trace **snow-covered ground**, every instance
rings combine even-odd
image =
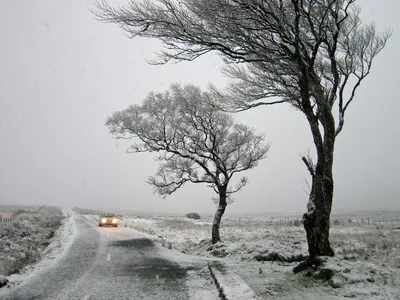
[[[165,258],[182,257],[179,253],[183,252],[191,255],[208,256],[211,264],[203,270],[189,271],[187,284],[190,290],[197,290],[197,286],[204,286],[203,293],[192,294],[190,299],[200,299],[215,298],[215,287],[206,284],[210,276],[229,289],[223,290],[228,299],[238,293],[252,300],[256,294],[262,299],[342,299],[347,298],[360,299],[400,299],[400,222],[393,220],[389,222],[351,222],[343,221],[337,222],[332,226],[331,237],[332,243],[337,254],[335,258],[328,258],[321,260],[321,266],[312,271],[295,274],[291,271],[307,254],[307,246],[303,227],[295,220],[279,220],[271,218],[237,217],[224,217],[221,226],[221,235],[223,242],[211,246],[209,240],[211,233],[212,218],[208,217],[197,220],[180,217],[144,217],[124,216],[120,222],[120,226],[128,227],[144,233],[165,247],[174,251],[161,251]],[[75,232],[70,209],[62,211],[66,217],[43,253],[41,261],[22,270],[20,274],[11,275],[8,279],[14,284],[18,284],[26,279],[46,269],[59,259],[71,243]],[[15,240],[24,238],[16,234],[10,240],[1,239],[3,249],[8,245],[15,250]],[[32,226],[28,217],[19,222],[21,228]],[[6,252],[0,250],[0,259],[4,259]],[[197,259],[184,256],[190,260]],[[185,260],[180,259],[184,265]]]
[[[224,242],[211,246],[208,242],[210,238],[212,218],[208,217],[198,220],[181,217],[142,217],[126,216],[121,221],[121,226],[126,226],[151,235],[154,239],[167,248],[173,248],[188,254],[222,258],[229,271],[237,274],[254,290],[259,297],[267,299],[341,299],[345,298],[362,299],[400,299],[400,225],[399,221],[362,223],[341,221],[332,226],[331,235],[332,244],[336,252],[336,257],[323,260],[317,270],[294,274],[292,270],[307,254],[307,247],[304,229],[297,222],[281,221],[272,218],[234,217],[224,217],[221,226],[221,236]]]
[[[34,253],[35,257],[30,261],[26,260],[29,265],[23,267],[17,272],[7,277],[11,285],[19,285],[29,277],[43,271],[52,265],[57,260],[70,244],[74,233],[74,229],[73,222],[71,217],[73,213],[70,209],[63,209],[57,212],[53,210],[48,210],[48,208],[43,208],[41,212],[35,213],[23,213],[17,216],[11,224],[4,224],[0,226],[1,240],[0,262],[3,263],[3,271],[11,271],[9,265],[25,255]],[[51,222],[55,222],[58,220],[62,224],[55,227]],[[47,236],[52,231],[52,237]],[[3,289],[0,289],[0,297]],[[63,218],[60,218],[62,214]]]

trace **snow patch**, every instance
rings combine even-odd
[[[181,267],[185,268],[189,268],[199,264],[204,264],[204,262],[214,262],[218,260],[219,259],[213,258],[202,257],[184,254],[181,252],[177,250],[173,249],[168,249],[161,247],[157,247],[157,254],[164,259],[178,263]]]
[[[225,298],[231,300],[237,299],[243,300],[258,299],[258,298],[252,289],[236,274],[226,269],[221,265],[213,265],[209,264],[210,271],[213,275]]]
[[[203,267],[198,270],[189,270],[187,273],[185,284],[188,290],[189,298],[191,300],[205,300],[220,299],[218,293],[212,280],[211,276],[207,267]]]

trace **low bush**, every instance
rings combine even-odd
[[[12,223],[6,223],[0,224],[0,274],[8,276],[12,274],[17,273],[26,265],[34,263],[40,259],[43,251],[50,243],[50,239],[54,236],[55,232],[61,225],[62,216],[58,215],[48,215],[46,210],[45,213],[21,211],[13,218]]]
[[[201,219],[200,215],[198,213],[194,212],[186,214],[186,216],[187,218],[196,219],[196,220]]]

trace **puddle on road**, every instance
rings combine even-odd
[[[160,258],[142,258],[140,261],[140,266],[137,262],[135,263],[128,263],[123,269],[124,275],[133,276],[137,276],[143,278],[154,278],[167,280],[178,280],[185,277],[188,270],[170,261]]]
[[[149,239],[145,238],[137,238],[133,239],[123,240],[114,241],[110,243],[108,243],[112,246],[125,247],[129,247],[141,249],[147,248],[154,247],[154,242]]]
[[[110,246],[121,247],[125,248],[125,254],[130,253],[130,258],[127,257],[127,261],[118,269],[119,275],[126,276],[134,276],[149,279],[154,278],[168,280],[177,280],[185,277],[188,269],[187,268],[183,268],[179,265],[171,261],[155,256],[157,253],[150,250],[155,250],[155,246],[152,240],[145,238],[136,238],[132,239],[113,241],[109,243]],[[128,248],[132,248],[132,253]]]

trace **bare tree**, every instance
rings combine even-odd
[[[216,109],[212,104],[211,93],[203,92],[198,88],[190,85],[183,87],[174,84],[170,90],[161,94],[150,93],[141,106],[133,105],[126,109],[115,113],[106,121],[112,135],[118,138],[130,139],[135,138],[137,142],[131,145],[127,152],[133,153],[150,152],[160,152],[158,159],[161,163],[155,176],[150,177],[148,182],[155,187],[155,192],[161,195],[170,195],[186,183],[205,183],[218,194],[218,208],[215,215],[212,227],[212,244],[220,241],[219,226],[228,202],[234,194],[247,184],[247,177],[242,177],[233,188],[229,185],[234,175],[255,167],[261,159],[265,158],[269,147],[264,142],[264,136],[257,134],[246,125],[234,123],[233,118],[226,113]]]
[[[334,188],[332,169],[336,136],[343,130],[345,113],[353,100],[357,89],[370,72],[373,60],[384,47],[391,32],[377,33],[374,24],[363,24],[359,18],[360,10],[354,0],[182,0],[155,0],[139,2],[131,1],[129,5],[114,9],[105,2],[98,3],[96,14],[101,21],[117,24],[132,37],[139,36],[161,39],[165,47],[154,63],[165,63],[169,61],[190,61],[211,51],[217,51],[227,64],[225,72],[235,80],[227,93],[219,94],[225,102],[225,108],[235,111],[288,102],[305,115],[309,124],[316,150],[315,166],[307,159],[303,159],[312,177],[312,185],[307,212],[303,217],[307,236],[310,258],[308,262],[321,255],[334,256],[329,239],[330,217]]]

